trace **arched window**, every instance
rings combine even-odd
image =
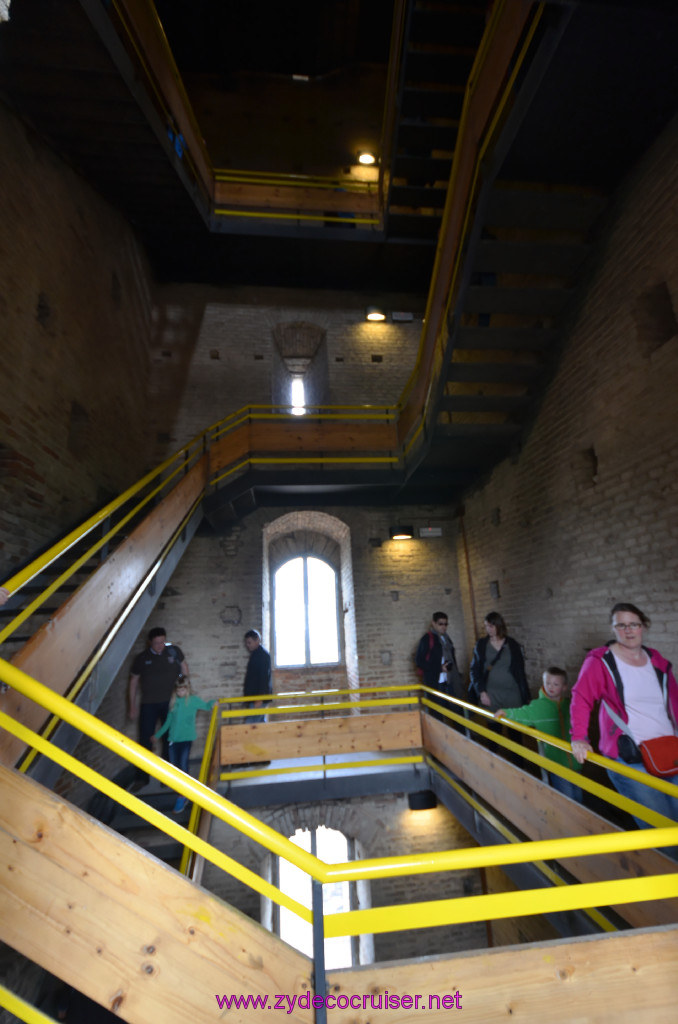
[[[292,690],[351,688],[358,686],[360,679],[357,650],[357,635],[350,528],[342,520],[321,511],[298,510],[281,516],[266,524],[263,529],[262,622],[265,646],[271,651],[274,667],[274,688],[277,693]],[[316,588],[316,578],[324,575],[328,582],[325,592],[335,596],[322,598],[323,587]],[[286,570],[292,581],[285,598],[285,573],[277,574],[294,561],[296,566]]]
[[[321,825],[314,828],[298,828],[290,838],[291,842],[328,863],[342,863],[354,860],[359,856],[356,842],[337,830]],[[313,956],[313,928],[290,910],[267,900],[263,923],[289,944],[309,956]],[[341,936],[325,940],[325,965],[329,970],[374,962],[374,944],[372,935]],[[369,881],[333,882],[323,886],[323,914],[340,913],[351,910],[368,908],[371,904]],[[270,880],[284,892],[306,907],[312,908],[312,891],[310,877],[283,858],[271,856]]]
[[[339,662],[338,592],[336,571],[325,560],[312,556],[298,556],[287,561],[274,573],[274,641],[275,663],[280,667],[334,664]]]
[[[322,825],[313,831],[298,829],[291,839],[292,843],[330,863],[346,862],[349,858],[347,838],[340,832]],[[308,956],[313,956],[313,927],[285,907],[280,907],[280,937]],[[309,876],[281,857],[279,863],[279,888],[307,907],[312,908],[311,880]],[[326,967],[330,969],[351,966],[353,961],[351,939],[349,935],[325,940]],[[351,905],[348,882],[337,882],[323,887],[323,909],[325,913],[338,913],[350,910]]]

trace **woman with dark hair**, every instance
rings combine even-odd
[[[592,747],[587,736],[592,709],[599,703],[599,746],[601,754],[614,760],[629,763],[639,772],[648,774],[641,760],[637,762],[635,747],[648,740],[678,734],[678,686],[670,664],[659,652],[643,645],[644,633],[650,626],[650,619],[632,603],[616,603],[609,616],[615,637],[603,647],[591,650],[585,660],[573,690],[570,713],[572,726],[572,751],[578,761],[583,764]],[[620,793],[668,817],[678,820],[678,798],[656,790],[609,770],[609,779]],[[641,828],[651,827],[641,819],[635,818]],[[669,780],[676,783],[678,775]]]
[[[507,635],[506,625],[502,616],[494,611],[485,616],[484,624],[487,636],[479,640],[474,649],[470,670],[471,681],[469,691],[469,698],[490,710],[517,707],[529,703],[531,697],[526,677],[522,650],[517,641]]]

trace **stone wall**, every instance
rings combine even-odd
[[[678,595],[675,588],[678,563],[678,444],[675,413],[678,382],[678,214],[675,187],[678,170],[678,126],[675,122],[647,155],[619,197],[598,256],[597,268],[538,416],[518,458],[500,463],[485,486],[466,498],[465,515],[472,583],[479,618],[495,607],[506,618],[510,632],[525,645],[532,684],[536,689],[539,672],[550,663],[563,664],[575,679],[586,650],[609,639],[609,610],[616,601],[632,601],[654,620],[648,640],[675,663],[678,658]],[[473,638],[465,553],[460,545],[459,558],[468,648]],[[491,583],[499,585],[500,599],[491,597]]]
[[[149,451],[147,427],[152,308],[150,276],[144,254],[127,223],[44,145],[42,140],[4,108],[0,106],[0,177],[3,197],[0,224],[0,362],[3,380],[0,408],[0,579],[127,487],[144,472]]]

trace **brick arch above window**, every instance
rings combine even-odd
[[[269,560],[270,570],[272,574],[283,564],[292,558],[309,555],[322,559],[331,565],[336,571],[340,571],[341,561],[341,553],[339,544],[335,539],[313,529],[303,529],[294,531],[272,541],[269,546]]]
[[[263,532],[263,564],[262,585],[264,638],[270,650],[272,642],[272,585],[275,571],[291,558],[310,554],[328,562],[337,573],[340,590],[340,631],[343,636],[343,663],[339,670],[331,669],[324,673],[304,668],[300,669],[300,673],[309,672],[309,680],[315,679],[316,686],[359,686],[356,625],[350,529],[347,524],[335,516],[315,510],[299,510],[285,514],[265,525]],[[291,682],[283,680],[282,675],[286,670],[274,669],[274,691],[291,688]],[[303,679],[294,677],[294,688],[304,688]],[[337,670],[342,674],[342,680],[336,677]]]

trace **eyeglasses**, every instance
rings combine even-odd
[[[613,629],[623,631],[630,630],[635,631],[639,630],[643,628],[643,624],[639,622],[634,622],[630,623],[612,623]]]

